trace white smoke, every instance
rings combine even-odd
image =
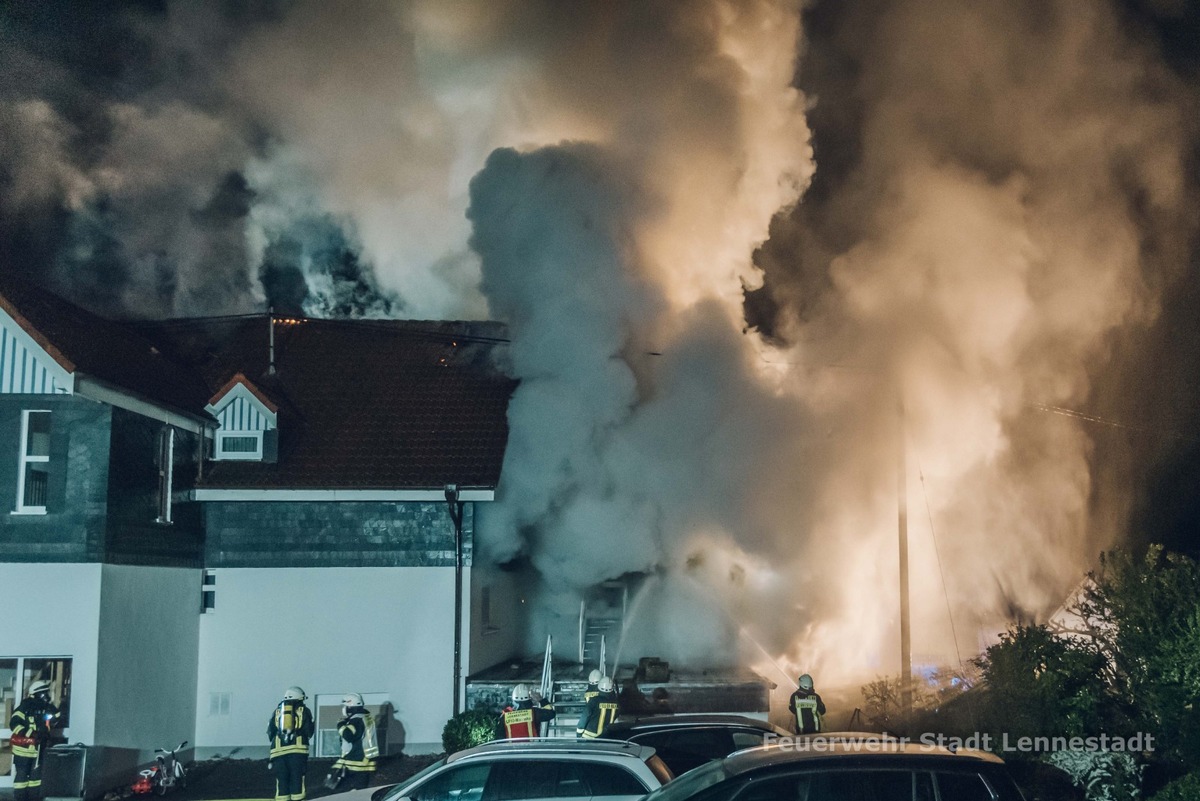
[[[1184,179],[1188,95],[1105,3],[1023,0],[1001,6],[915,0],[818,1],[803,12],[821,29],[804,41],[800,0],[624,0],[566,4],[548,0],[421,0],[392,4],[315,0],[279,5],[251,24],[207,4],[171,3],[163,20],[136,19],[164,79],[139,93],[118,84],[105,96],[19,45],[0,53],[0,66],[33,80],[0,96],[0,209],[67,209],[79,233],[62,259],[68,268],[87,263],[131,272],[127,304],[150,313],[238,311],[263,303],[256,272],[273,245],[303,226],[314,240],[337,239],[373,268],[389,300],[359,313],[401,309],[410,317],[496,317],[510,324],[512,373],[522,381],[510,407],[511,434],[498,502],[481,511],[481,552],[499,560],[526,552],[543,577],[548,618],[604,579],[647,573],[626,657],[648,648],[695,662],[782,656],[786,666],[851,675],[895,668],[897,461],[904,436],[914,595],[914,651],[945,660],[1014,608],[1037,614],[1052,607],[1099,549],[1118,537],[1127,503],[1122,492],[1097,500],[1092,428],[1041,409],[1086,405],[1113,345],[1151,324],[1186,259],[1194,191]],[[338,291],[305,240],[298,263],[314,308],[329,308]],[[745,330],[744,292],[770,307],[757,315],[774,345]],[[71,114],[46,99],[62,95],[90,110]]]

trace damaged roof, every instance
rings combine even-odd
[[[228,489],[440,489],[449,483],[477,489],[497,486],[508,433],[507,403],[516,385],[496,364],[505,355],[506,331],[500,323],[384,320],[327,320],[257,315],[126,323],[102,318],[26,282],[6,279],[0,282],[0,305],[66,369],[85,373],[119,389],[204,419],[213,419],[204,407],[239,374],[278,411],[278,462],[210,461],[198,487]],[[274,327],[273,370],[271,336]]]
[[[239,372],[278,409],[278,462],[213,461],[198,487],[237,489],[439,489],[450,483],[468,487],[496,487],[507,439],[507,403],[517,383],[501,374],[494,362],[494,349],[505,342],[503,326],[497,323],[378,320],[339,321],[304,318],[274,318],[274,371],[270,362],[270,316],[258,316],[170,321],[138,326],[176,360],[202,374],[216,394]]]

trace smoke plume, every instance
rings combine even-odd
[[[510,325],[507,367],[521,382],[510,407],[511,434],[497,502],[479,510],[481,556],[498,562],[527,557],[544,583],[533,641],[564,626],[597,582],[631,576],[638,589],[623,655],[655,654],[696,664],[764,661],[848,679],[896,669],[898,506],[908,505],[915,653],[922,663],[966,658],[1013,614],[1038,618],[1058,604],[1101,549],[1129,536],[1170,481],[1194,482],[1196,390],[1183,368],[1200,353],[1195,321],[1195,53],[1167,31],[1199,29],[1166,4],[1037,2],[963,4],[940,0],[622,0],[567,4],[546,0],[415,0],[406,3],[260,2],[6,5],[0,23],[0,258],[104,312],[151,317],[265,310],[345,317],[494,317]]]

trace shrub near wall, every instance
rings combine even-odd
[[[494,737],[497,724],[497,713],[481,706],[460,713],[448,720],[443,730],[442,741],[445,752],[450,754],[491,741]]]

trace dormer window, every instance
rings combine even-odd
[[[262,458],[263,432],[218,432],[216,452],[218,459],[251,459],[258,460]]]
[[[274,453],[277,407],[256,387],[239,373],[210,401],[207,409],[220,423],[215,433],[214,460],[272,461],[267,452]]]

